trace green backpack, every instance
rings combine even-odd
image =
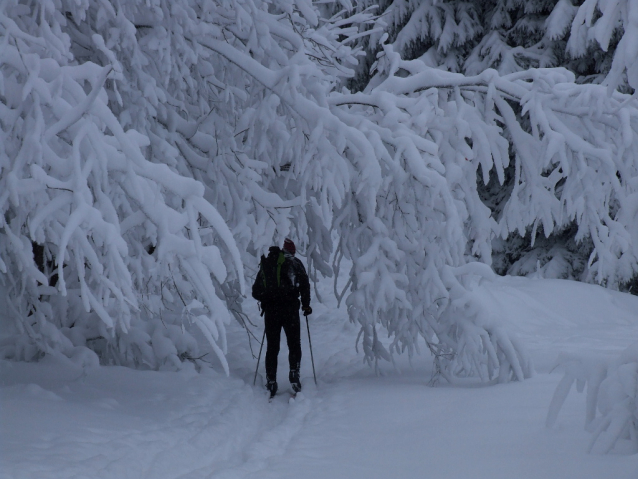
[[[280,299],[284,299],[289,296],[297,296],[288,274],[290,265],[281,249],[277,248],[278,252],[271,248],[271,254],[267,257],[261,255],[260,270],[260,278],[263,283],[264,295],[263,301]]]

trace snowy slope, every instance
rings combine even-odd
[[[484,286],[486,303],[491,304],[491,310],[522,338],[533,353],[537,372],[547,372],[556,358],[557,352],[565,352],[596,356],[615,356],[633,342],[638,340],[638,297],[602,288],[595,285],[555,279],[532,280],[518,277],[506,277]]]
[[[536,364],[537,376],[525,382],[482,388],[429,387],[431,360],[428,352],[414,359],[411,368],[406,357],[398,359],[399,374],[387,363],[381,367],[385,374],[377,378],[353,348],[357,328],[345,322],[346,313],[333,305],[314,304],[315,313],[310,322],[319,386],[314,387],[306,337],[302,341],[304,394],[291,404],[283,394],[269,405],[260,387],[251,387],[255,363],[250,354],[244,331],[231,333],[230,378],[225,377],[217,365],[203,373],[139,371],[115,367],[81,369],[62,358],[47,358],[39,364],[0,362],[1,394],[0,478],[230,478],[353,478],[552,479],[637,479],[638,456],[586,454],[590,434],[583,430],[585,396],[572,391],[553,429],[544,428],[547,409],[560,375],[548,372],[560,351],[591,355],[614,355],[638,338],[638,298],[584,284],[555,280],[505,278],[482,285],[482,294],[494,315],[501,318],[528,345]],[[285,388],[286,369],[280,369],[279,383]]]

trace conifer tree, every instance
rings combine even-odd
[[[486,2],[458,1],[412,1],[398,0],[379,5],[379,19],[374,28],[388,32],[388,42],[406,59],[418,59],[435,68],[476,76],[490,67],[504,74],[535,68],[564,67],[574,72],[578,83],[607,83],[622,91],[632,93],[636,88],[629,83],[630,75],[635,75],[635,49],[628,47],[634,38],[635,26],[631,20],[631,2],[605,1],[538,0],[528,1],[495,0]],[[549,277],[596,281],[596,275],[588,268],[588,260],[595,248],[589,235],[577,235],[577,223],[569,223],[546,238],[541,227],[532,237],[532,228],[494,241],[494,269],[500,274],[540,274]],[[486,185],[478,179],[481,198],[497,219],[514,181],[514,172],[510,169],[505,172],[504,186],[493,173]],[[350,85],[363,90],[370,80],[370,67],[381,50],[381,45],[367,44],[369,52]],[[617,57],[615,71],[611,73],[617,46],[622,38],[623,44]],[[637,276],[619,286],[628,291],[637,280]]]

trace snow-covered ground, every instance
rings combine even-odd
[[[357,328],[347,322],[344,308],[315,302],[310,324],[319,386],[313,384],[307,337],[302,338],[304,395],[291,403],[285,393],[269,404],[261,387],[251,386],[255,363],[250,353],[245,332],[231,329],[230,379],[216,365],[201,372],[137,371],[118,367],[80,368],[62,358],[48,357],[37,365],[0,361],[0,479],[107,478],[228,478],[294,478],[571,479],[638,479],[638,455],[586,453],[591,435],[584,430],[585,396],[572,390],[552,429],[544,427],[549,404],[561,374],[549,372],[560,351],[589,355],[615,355],[638,339],[638,298],[590,285],[557,280],[506,278],[482,286],[485,303],[529,346],[538,373],[528,381],[481,388],[430,387],[432,359],[426,350],[409,364],[407,357],[398,358],[400,374],[385,362],[382,376],[376,376],[353,349]],[[280,367],[280,384],[285,390],[287,370]],[[286,364],[283,346],[279,364]]]

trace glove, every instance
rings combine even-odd
[[[309,306],[304,306],[306,307],[302,307],[302,309],[304,316],[307,316],[312,314],[312,308]]]

